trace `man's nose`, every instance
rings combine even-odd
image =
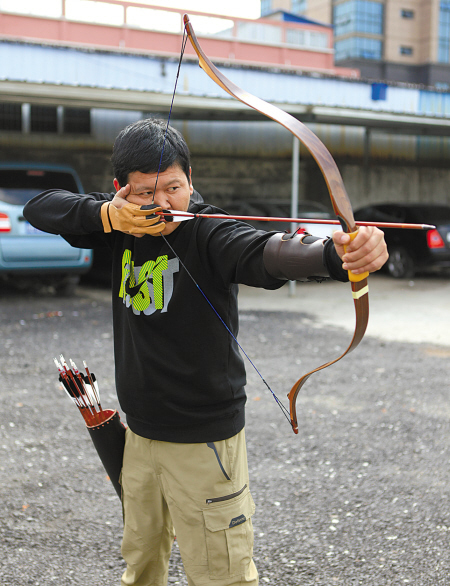
[[[168,200],[164,192],[162,190],[161,192],[157,190],[157,191],[154,198],[153,203],[163,208],[169,207],[168,206]]]

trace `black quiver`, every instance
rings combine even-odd
[[[125,443],[125,436],[126,428],[121,421],[118,411],[114,410],[104,410],[103,413],[108,416],[102,423],[91,426],[87,426],[88,431],[102,463],[120,499],[121,497],[121,486],[119,480],[121,473]]]

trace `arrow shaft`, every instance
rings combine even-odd
[[[173,221],[178,222],[198,218],[229,219],[233,219],[247,221],[261,221],[287,223],[302,223],[313,224],[340,225],[339,220],[327,219],[299,218],[273,217],[237,215],[219,214],[209,214],[182,212],[177,211],[169,212],[164,210],[155,214],[167,217],[173,217]],[[435,229],[435,226],[426,224],[395,223],[383,222],[355,221],[357,226],[371,226],[383,228],[390,228],[413,229],[424,230]]]

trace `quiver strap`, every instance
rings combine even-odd
[[[103,411],[107,417],[103,423],[93,426],[87,426],[87,428],[100,459],[120,499],[121,497],[121,487],[119,480],[122,467],[125,442],[125,434],[126,428],[121,421],[118,411],[108,410]]]

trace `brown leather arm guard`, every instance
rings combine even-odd
[[[263,261],[266,269],[270,275],[278,279],[303,281],[312,280],[322,280],[330,276],[329,270],[327,269],[324,258],[324,246],[328,239],[320,239],[307,233],[292,236],[292,234],[277,233],[268,240],[265,246],[263,254]]]

